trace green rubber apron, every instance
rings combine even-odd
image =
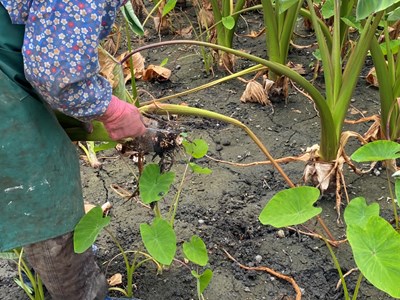
[[[0,252],[62,235],[73,230],[76,224],[83,215],[83,201],[80,178],[79,163],[76,150],[55,117],[53,112],[36,96],[23,74],[23,61],[21,51],[24,32],[24,25],[13,25],[4,7],[0,3]]]

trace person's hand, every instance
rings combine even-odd
[[[121,100],[113,95],[111,101],[105,113],[98,120],[102,122],[110,136],[113,140],[120,140],[126,138],[132,138],[137,137],[142,135],[146,132],[146,128],[143,123],[141,115],[138,109],[133,105]]]

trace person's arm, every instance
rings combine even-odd
[[[135,107],[112,96],[112,89],[108,81],[103,77],[99,75],[99,64],[97,50],[100,40],[109,30],[114,22],[116,13],[123,0],[115,0],[113,4],[106,0],[87,1],[69,0],[71,1],[33,1],[26,25],[23,52],[26,78],[47,103],[54,109],[73,117],[83,120],[101,119],[105,124],[107,130],[119,127],[119,123],[123,123],[130,128],[127,136],[123,136],[109,132],[112,138],[118,139],[123,137],[140,135],[145,131],[144,126],[140,119],[140,114]]]

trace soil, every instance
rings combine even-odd
[[[261,210],[273,195],[288,186],[272,166],[262,165],[242,167],[220,163],[204,157],[196,162],[202,166],[209,167],[214,172],[210,175],[188,175],[181,196],[175,224],[179,247],[195,233],[204,240],[209,252],[209,266],[215,274],[204,294],[205,299],[214,300],[246,299],[251,300],[270,300],[295,299],[295,293],[290,283],[277,278],[266,272],[245,270],[226,256],[224,249],[239,262],[248,266],[265,266],[283,274],[293,277],[302,290],[302,299],[343,299],[343,289],[336,287],[339,277],[324,241],[285,229],[278,234],[278,229],[261,225],[258,219]],[[206,109],[236,118],[251,128],[269,150],[275,158],[302,154],[306,148],[319,142],[319,119],[311,101],[291,86],[288,100],[274,99],[273,106],[264,106],[254,103],[240,103],[240,97],[246,85],[238,80],[233,80],[172,101]],[[98,155],[103,163],[101,169],[93,169],[82,158],[82,182],[86,201],[97,204],[110,201],[113,206],[110,212],[112,219],[109,229],[113,232],[126,250],[144,250],[139,231],[139,224],[152,222],[153,213],[135,198],[127,201],[115,192],[110,186],[117,185],[131,192],[135,191],[137,169],[133,161],[113,149]],[[150,50],[142,53],[146,59],[146,64],[158,64],[168,57],[167,67],[173,71],[169,82],[137,82],[143,99],[149,99],[148,92],[156,98],[180,92],[225,76],[224,72],[214,66],[214,77],[205,74],[198,47],[178,45]],[[234,162],[247,163],[267,160],[245,132],[239,128],[213,120],[185,117],[178,117],[179,129],[188,133],[191,138],[203,138],[209,145],[208,155],[213,158]],[[195,281],[188,267],[177,261],[158,275],[154,266],[149,263],[138,269],[134,274],[135,296],[143,300],[180,300],[197,299]],[[378,168],[369,174],[361,176],[355,175],[345,167],[347,189],[351,197],[365,196],[368,202],[378,201],[383,215],[391,218],[385,172]],[[250,38],[242,35],[262,28],[262,15],[255,12],[246,14],[239,22],[238,35],[235,39],[235,47],[265,57],[265,42],[263,34],[257,38]],[[351,105],[368,115],[376,114],[379,110],[379,95],[375,89],[368,87],[363,77],[372,65],[368,58]],[[117,272],[124,273],[123,259],[110,260],[120,252],[104,231],[96,243],[99,248],[97,255],[98,262],[109,277]],[[15,271],[7,262],[0,262],[0,298],[6,300],[28,298],[14,282]],[[344,239],[345,226],[337,221],[334,196],[326,193],[316,204],[323,209],[322,217],[337,239]],[[290,54],[290,61],[303,64],[307,78],[311,81],[313,74],[309,65],[313,60],[312,49],[293,49]],[[356,267],[349,246],[346,242],[334,249],[344,273]],[[358,299],[392,299],[363,279]],[[295,183],[301,183],[305,163],[289,163],[281,166]],[[304,31],[300,21],[296,32],[309,35],[305,38],[295,35],[295,44],[309,45],[314,39],[312,33]],[[185,162],[182,152],[178,150],[172,170],[180,177],[184,170]],[[167,210],[178,187],[177,180],[170,193],[161,204],[163,211]],[[370,124],[346,125],[346,129],[364,133]],[[358,275],[357,270],[347,277],[347,284],[352,293]],[[238,59],[237,71],[254,64],[249,61]],[[346,149],[350,155],[358,146],[357,141],[351,141]],[[142,42],[149,43],[158,41],[160,37],[148,35]],[[182,12],[172,17],[176,25],[183,21]],[[180,38],[175,35],[169,34],[160,38],[167,40]],[[358,119],[362,115],[349,113],[348,119]],[[307,223],[308,228],[319,228],[315,221]],[[315,84],[323,89],[323,79],[318,78]],[[184,260],[180,250],[176,258]],[[153,161],[150,154],[146,162]]]

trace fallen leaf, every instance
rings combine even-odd
[[[161,82],[169,79],[171,75],[171,70],[168,69],[164,67],[153,65],[149,65],[147,69],[144,70],[143,77],[142,79],[146,81],[156,80]]]
[[[301,75],[305,75],[306,73],[306,72],[302,64],[298,64],[291,62],[290,62],[286,65],[290,68],[295,71],[299,74]]]
[[[176,34],[186,38],[191,38],[192,36],[193,27],[191,26],[187,26],[189,27],[182,28],[178,30],[175,31]]]
[[[374,66],[368,73],[366,77],[366,81],[373,86],[378,87],[379,87],[378,79],[377,78],[375,68]]]
[[[258,37],[265,32],[265,28],[264,28],[259,31],[257,31],[251,30],[252,31],[248,34],[244,34],[239,36],[254,38],[257,38]]]
[[[110,286],[114,286],[118,285],[122,283],[122,274],[118,273],[115,274],[111,277],[108,279],[107,280],[107,281],[109,285]]]
[[[207,29],[214,25],[214,19],[213,12],[207,9],[203,8],[201,8],[198,14],[198,21],[199,23],[203,29]]]
[[[145,63],[144,65],[145,60],[143,56],[139,53],[136,53],[132,55],[132,59],[134,70],[135,78],[138,79],[142,78],[145,67]],[[129,59],[124,62],[123,66],[123,71],[125,83],[126,83],[131,79],[130,60],[131,59]],[[130,52],[126,51],[118,56],[116,59],[118,61],[122,61],[122,59]]]
[[[268,98],[263,86],[258,82],[254,80],[250,80],[247,84],[246,88],[242,95],[240,99],[243,103],[248,102],[259,103],[263,105],[271,105],[271,103]]]

